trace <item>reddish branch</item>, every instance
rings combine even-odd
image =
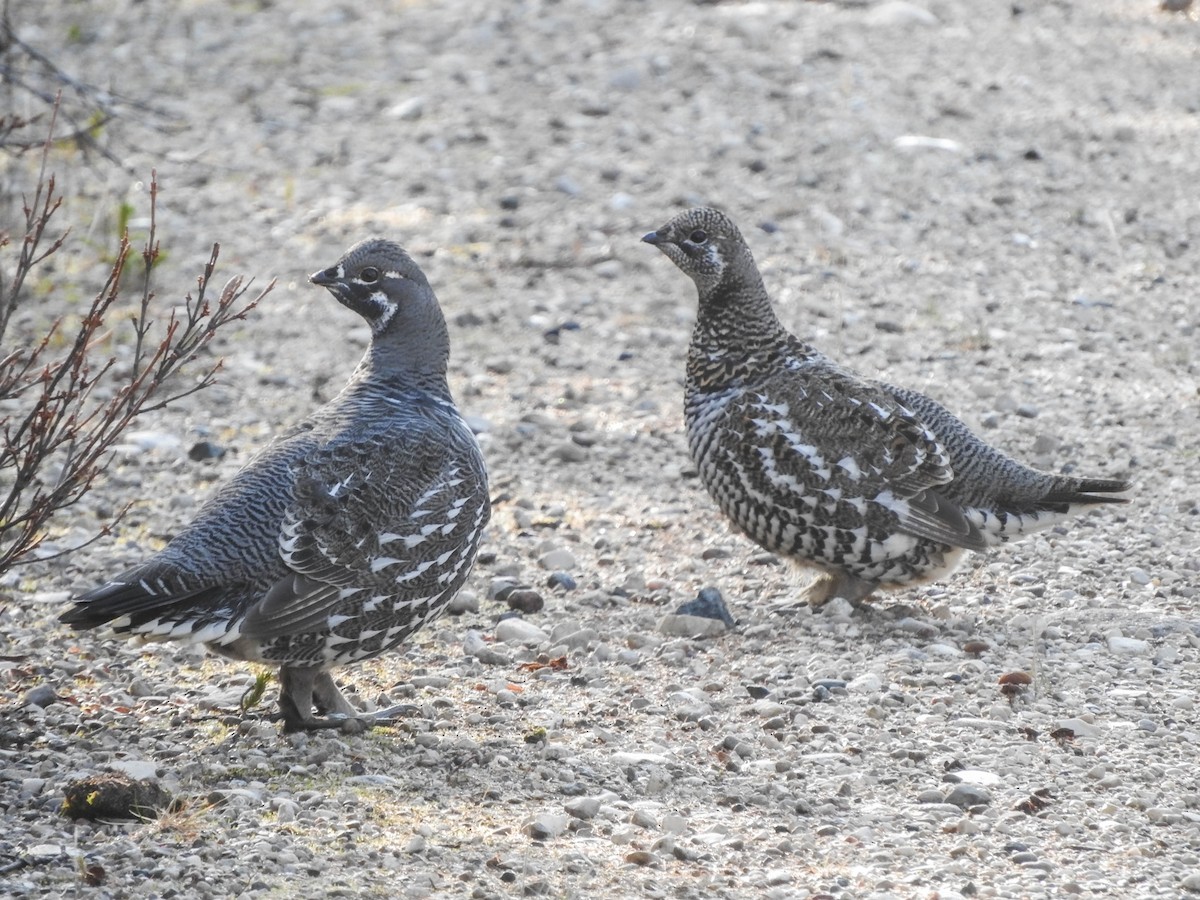
[[[53,516],[80,501],[111,460],[111,449],[135,419],[212,385],[221,363],[205,361],[189,384],[174,378],[197,359],[216,333],[231,322],[242,320],[273,287],[274,282],[247,300],[248,285],[239,276],[228,281],[214,299],[212,281],[220,249],[216,243],[194,292],[187,295],[181,310],[172,310],[164,321],[152,318],[151,273],[159,257],[156,224],[157,180],[151,173],[149,237],[142,252],[140,311],[132,321],[133,357],[128,369],[97,353],[96,346],[109,337],[105,322],[120,294],[132,248],[125,234],[108,277],[71,337],[60,317],[30,349],[0,350],[0,409],[16,410],[0,420],[0,573],[27,559],[42,541]],[[21,287],[30,271],[64,246],[66,233],[48,241],[47,227],[62,201],[45,169],[51,141],[47,137],[36,191],[24,203],[24,233],[11,279],[0,283],[0,341],[22,297]],[[91,540],[104,535],[123,514],[123,510]],[[68,349],[57,357],[50,350],[65,340]],[[12,243],[8,235],[0,235],[0,251]]]

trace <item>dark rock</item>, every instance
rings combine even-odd
[[[28,690],[25,695],[24,700],[25,705],[34,706],[44,708],[56,702],[59,698],[55,691],[50,685],[43,684],[34,687]]]
[[[547,586],[553,589],[560,589],[564,591],[571,591],[577,589],[577,582],[572,576],[564,572],[554,572],[547,580]]]
[[[189,449],[188,454],[189,458],[193,461],[201,461],[221,459],[227,452],[226,448],[209,441],[201,441],[196,443]]]
[[[731,628],[735,626],[736,622],[730,613],[720,593],[717,589],[709,587],[701,589],[697,597],[679,607],[675,613],[682,615],[688,615],[720,620],[727,626]]]
[[[534,613],[540,611],[545,605],[544,598],[536,591],[526,588],[517,588],[507,593],[505,601],[511,609],[524,613]]]

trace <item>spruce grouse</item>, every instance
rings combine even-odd
[[[750,250],[730,217],[714,209],[696,208],[684,212],[642,239],[657,247],[697,284],[700,308],[687,356],[685,416],[689,448],[701,479],[723,511],[743,533],[766,549],[818,572],[803,596],[814,607],[836,596],[858,602],[876,589],[931,581],[951,573],[967,550],[978,551],[1060,521],[1081,505],[1123,501],[1110,495],[1129,489],[1126,481],[1047,474],[1028,468],[985,443],[938,403],[917,392],[860,377],[786,331],[775,314]]]
[[[145,639],[201,642],[225,657],[280,666],[280,708],[286,730],[338,727],[357,732],[374,720],[359,716],[335,685],[329,669],[387,653],[443,611],[469,575],[490,511],[487,477],[478,443],[456,407],[447,383],[448,331],[436,297],[419,267],[397,243],[373,238],[353,246],[335,265],[310,276],[370,324],[371,345],[344,389],[329,403],[269,444],[205,504],[195,519],[147,562],[76,598],[60,620],[81,629],[109,624],[117,634]]]

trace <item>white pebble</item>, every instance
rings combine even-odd
[[[544,630],[526,620],[516,617],[509,617],[498,622],[494,632],[496,640],[505,643],[515,643],[530,646],[535,646],[549,640],[548,636]]]

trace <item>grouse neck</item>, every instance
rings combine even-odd
[[[390,396],[414,393],[423,393],[447,400],[451,399],[447,377],[447,354],[439,355],[425,353],[414,358],[400,347],[379,345],[375,342],[361,360],[352,377],[352,383],[361,384]]]
[[[726,352],[734,350],[750,355],[777,348],[786,341],[787,335],[774,311],[761,279],[756,272],[750,277],[725,279],[712,291],[701,295],[699,313],[692,340],[693,348],[713,352]]]

